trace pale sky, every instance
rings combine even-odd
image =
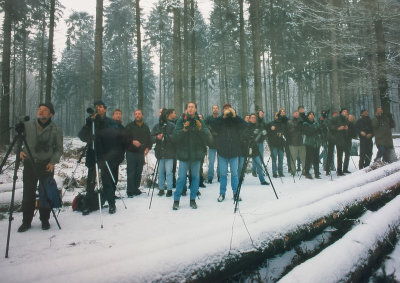
[[[96,5],[96,0],[59,0],[65,7],[64,12],[63,19],[59,21],[55,30],[54,46],[55,48],[55,56],[57,57],[57,61],[61,59],[61,53],[65,46],[66,36],[66,32],[67,28],[65,22],[65,21],[73,11],[83,11],[87,12],[95,17]],[[197,4],[205,19],[208,23],[209,14],[213,6],[213,0],[197,0]],[[151,9],[158,0],[141,0],[140,5],[143,10],[145,15],[149,13]],[[104,8],[108,5],[109,0],[104,0]]]

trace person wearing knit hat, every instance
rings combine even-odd
[[[23,216],[22,225],[18,228],[18,232],[25,232],[31,227],[31,223],[34,215],[36,195],[37,182],[42,183],[48,178],[54,177],[54,166],[59,160],[63,152],[63,135],[62,131],[51,119],[55,113],[54,106],[50,103],[43,103],[39,105],[37,113],[37,118],[24,123],[24,134],[26,138],[26,144],[29,148],[32,155],[29,154],[26,145],[19,154],[24,163],[23,178],[23,195],[22,206]],[[40,200],[39,212],[43,230],[48,230],[50,227],[49,219],[52,206],[48,205],[46,200]]]

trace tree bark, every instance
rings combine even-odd
[[[180,67],[180,31],[179,33],[180,27],[180,13],[179,8],[175,7],[173,10],[174,20],[173,18],[174,23],[173,30],[173,66],[174,88],[174,108],[179,116],[182,112],[182,105],[180,81],[181,80]]]
[[[94,72],[94,93],[93,97],[95,101],[102,99],[102,65],[103,57],[102,53],[103,45],[102,47],[103,27],[103,0],[96,0],[96,15],[95,38],[95,49]]]
[[[1,108],[0,131],[1,132],[0,139],[0,145],[5,145],[9,144],[10,140],[9,120],[10,110],[10,68],[11,46],[11,22],[12,4],[12,0],[5,0],[4,7],[3,34],[3,43],[2,66],[2,83],[1,104]]]
[[[253,55],[254,80],[254,102],[255,108],[259,108],[262,109],[262,90],[261,77],[260,46],[260,30],[259,7],[259,0],[251,0],[250,3],[250,12],[252,31]]]
[[[53,48],[55,17],[55,0],[51,0],[50,7],[50,15],[49,36],[48,46],[47,63],[47,68],[46,87],[46,91],[45,102],[51,102],[52,75],[53,55]]]
[[[239,0],[240,14],[239,12],[240,34],[240,65],[241,87],[241,113],[244,115],[249,112],[248,105],[247,82],[246,63],[245,45],[246,45],[245,39],[244,18],[243,4],[244,0]]]
[[[190,48],[191,54],[191,101],[196,101],[195,90],[196,80],[195,80],[196,60],[196,53],[195,44],[196,40],[195,40],[194,19],[195,15],[194,0],[191,0],[191,17],[190,21],[191,35],[191,50]]]
[[[140,23],[140,9],[139,0],[136,0],[136,18],[137,38],[137,49],[138,73],[138,109],[142,109],[142,111],[144,106],[143,91],[143,75],[142,54],[141,38]]]

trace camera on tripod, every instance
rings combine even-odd
[[[18,134],[22,134],[25,128],[24,122],[26,122],[30,120],[30,117],[28,116],[26,116],[19,120],[19,122],[15,125],[15,129]]]
[[[265,129],[263,130],[256,128],[253,132],[253,141],[257,142],[255,143],[259,143],[263,140],[261,139],[267,135],[267,131]]]

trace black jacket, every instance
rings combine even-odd
[[[112,165],[119,164],[121,161],[121,157],[120,146],[122,138],[118,130],[118,126],[116,122],[112,119],[105,116],[103,117],[97,115],[94,120],[95,130],[95,149],[92,149],[92,120],[88,118],[86,121],[86,123],[80,131],[78,135],[81,140],[88,143],[88,147],[86,157],[86,166],[90,168],[95,165],[95,157],[94,150],[96,151],[97,160],[100,165],[106,161]]]
[[[285,145],[285,140],[283,135],[282,124],[277,120],[275,120],[267,124],[267,130],[268,144],[270,148],[274,147],[283,149]],[[274,126],[275,126],[275,130],[270,129]]]
[[[299,146],[303,145],[303,127],[302,125],[303,123],[301,118],[294,118],[288,122],[285,135],[287,139],[288,144],[294,146]]]
[[[161,121],[155,125],[152,130],[151,133],[152,142],[156,144],[155,147],[155,155],[157,159],[174,159],[176,156],[175,146],[171,138],[175,127],[174,123],[170,121],[164,122]],[[157,135],[161,133],[164,135],[162,140],[157,139]]]
[[[124,139],[125,137],[125,146],[127,151],[132,152],[140,153],[144,153],[145,149],[147,148],[151,149],[152,148],[152,144],[150,132],[149,128],[146,123],[142,122],[144,123],[142,125],[138,125],[136,121],[133,121],[128,124],[125,128]],[[135,147],[132,143],[133,140],[138,140],[141,144],[140,148]]]
[[[217,118],[211,120],[210,124],[217,133],[216,140],[215,140],[217,151],[220,156],[224,158],[231,158],[236,157],[240,155],[241,146],[240,139],[242,132],[246,127],[246,122],[241,118],[237,116],[235,117],[228,117],[224,119],[222,115]]]

